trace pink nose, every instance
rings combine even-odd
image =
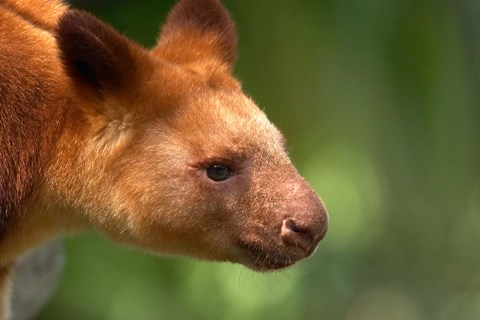
[[[305,255],[308,256],[314,251],[318,243],[324,236],[327,228],[318,225],[310,226],[301,226],[300,223],[291,218],[283,219],[280,235],[282,240],[286,245],[298,248],[304,251]]]

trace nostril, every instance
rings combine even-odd
[[[286,228],[294,232],[299,233],[305,230],[303,230],[296,225],[293,219],[285,219],[284,222],[285,228]]]
[[[313,236],[311,232],[306,228],[301,226],[292,219],[288,218],[289,219],[284,219],[282,224],[281,231],[280,235],[282,239],[286,244],[304,248],[306,250],[310,249],[313,243]]]
[[[283,224],[282,229],[286,229],[284,230],[288,232],[290,231],[296,233],[301,233],[306,232],[306,229],[302,228],[297,225],[293,219],[285,219],[283,222]]]

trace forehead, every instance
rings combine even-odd
[[[141,95],[144,100],[141,104],[147,107],[148,118],[146,122],[154,124],[155,131],[159,131],[169,135],[169,139],[177,140],[177,144],[200,153],[220,153],[224,150],[232,150],[236,151],[250,149],[263,150],[272,153],[284,152],[285,146],[283,136],[251,99],[243,93],[239,84],[230,75],[213,70],[206,75],[184,67],[166,64],[161,61],[157,61],[158,65],[147,82],[149,89]]]
[[[278,131],[270,122],[267,118],[264,112],[259,109],[252,100],[240,92],[225,90],[207,90],[197,95],[194,95],[185,102],[185,120],[191,123],[192,125],[200,130],[220,130],[234,134],[236,133],[241,134],[248,130],[254,129],[265,134],[277,135]]]
[[[185,141],[189,141],[191,146],[199,150],[213,149],[218,150],[225,149],[262,150],[275,153],[284,151],[284,138],[274,125],[269,121],[264,113],[256,106],[254,102],[239,91],[223,90],[216,90],[212,89],[192,96],[186,100],[184,106],[180,106],[181,110],[177,128]]]

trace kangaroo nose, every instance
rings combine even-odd
[[[309,256],[313,252],[316,247],[318,243],[323,237],[326,230],[318,230],[314,227],[302,226],[292,218],[288,218],[283,220],[281,229],[280,236],[282,240],[286,245],[296,247],[302,249],[305,253],[306,256]]]

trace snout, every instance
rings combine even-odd
[[[310,256],[315,250],[320,240],[324,238],[328,228],[328,214],[322,201],[312,188],[305,182],[299,190],[302,192],[302,197],[297,198],[298,200],[287,207],[291,213],[284,216],[279,232],[279,236],[286,249],[292,256],[296,256],[300,259]]]
[[[328,227],[328,215],[325,205],[313,188],[298,173],[291,167],[282,169],[283,174],[287,172],[291,173],[283,180],[279,177],[277,184],[264,186],[260,191],[268,189],[270,193],[260,192],[247,202],[251,220],[240,220],[238,236],[235,240],[235,248],[240,250],[234,253],[237,258],[232,260],[243,264],[248,267],[258,271],[276,270],[288,267],[303,259],[312,255],[317,247],[318,243],[325,237]]]
[[[308,197],[308,201],[302,202],[290,207],[292,214],[284,214],[277,217],[276,227],[272,226],[268,233],[261,236],[255,236],[255,241],[242,241],[241,246],[247,253],[247,261],[241,261],[247,266],[260,271],[276,270],[288,267],[300,260],[310,256],[315,250],[318,244],[324,237],[328,228],[328,214],[322,202],[315,193]]]
[[[286,247],[294,250],[298,250],[306,257],[310,256],[315,250],[319,242],[325,236],[328,226],[325,218],[311,223],[306,223],[292,218],[288,218],[283,220],[280,232],[280,236],[281,240]]]

